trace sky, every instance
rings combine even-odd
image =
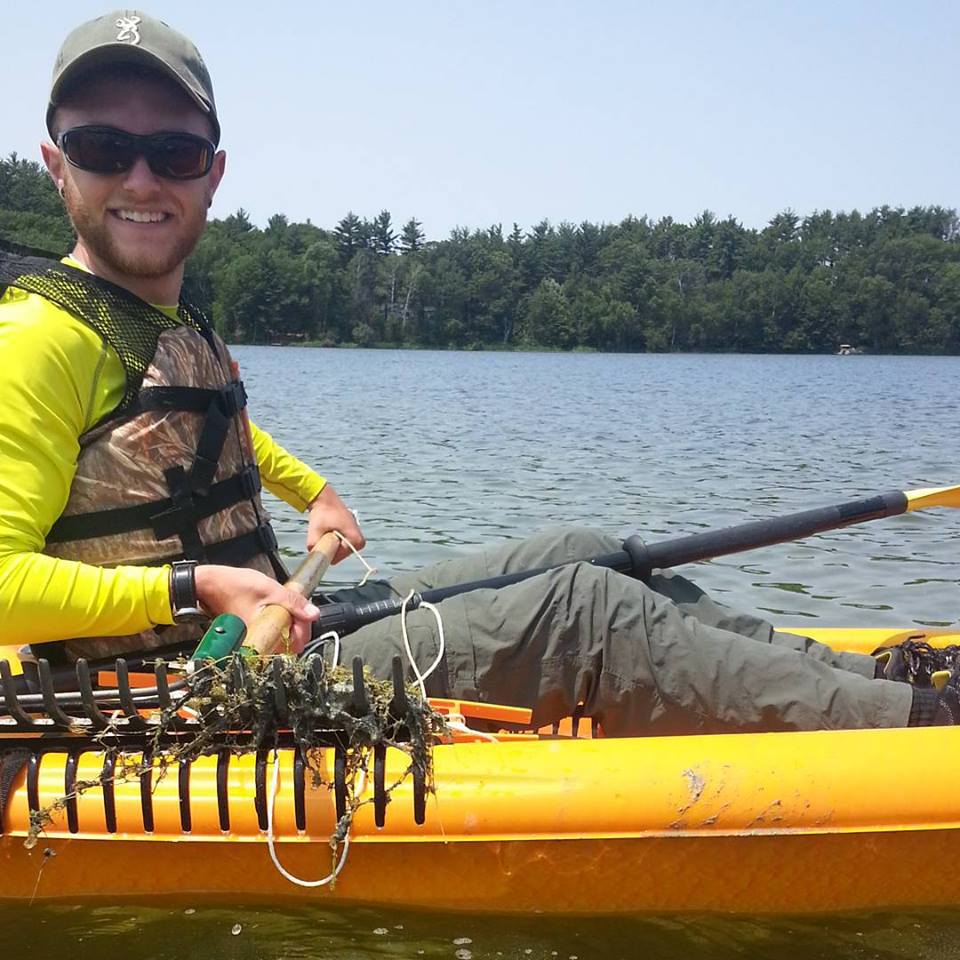
[[[960,133],[956,52],[960,26],[960,2],[862,0],[633,0],[423,0],[347,2],[154,0],[146,9],[195,41],[213,77],[228,167],[211,215],[223,217],[243,207],[260,227],[275,213],[330,228],[350,210],[369,218],[387,208],[397,226],[416,216],[430,239],[444,239],[452,228],[568,221],[618,222],[628,215],[689,221],[705,209],[759,228],[779,211],[862,210],[883,204],[960,206]],[[0,73],[5,111],[0,151],[38,159],[52,60],[66,34],[78,23],[110,11],[101,1],[49,0],[5,5]]]

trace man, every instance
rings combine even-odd
[[[56,63],[42,156],[79,236],[64,264],[8,257],[0,260],[0,349],[7,361],[0,370],[0,630],[4,643],[29,642],[74,658],[148,649],[199,636],[197,620],[230,611],[249,621],[263,604],[280,603],[294,615],[293,646],[303,648],[317,609],[277,583],[281,570],[258,497],[259,481],[295,508],[309,510],[308,547],[328,530],[338,530],[359,549],[364,535],[332,487],[247,421],[244,396],[225,347],[180,295],[185,260],[197,242],[225,166],[212,87],[200,55],[186,38],[142,13],[122,11],[82,25],[67,38]],[[408,618],[410,652],[422,671],[436,659],[430,693],[533,706],[536,722],[550,722],[582,705],[611,734],[742,729],[799,729],[951,723],[960,715],[954,686],[941,693],[881,678],[873,658],[833,652],[811,641],[777,633],[759,620],[723,609],[679,576],[655,576],[650,586],[576,560],[619,549],[617,542],[589,531],[569,530],[537,537],[349,593],[365,599],[551,564],[565,565],[503,590],[479,590],[441,604],[446,646],[429,611],[413,611]],[[386,675],[393,655],[404,652],[396,621],[382,621],[347,637],[344,648]]]

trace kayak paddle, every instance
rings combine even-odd
[[[654,571],[799,539],[845,526],[933,507],[960,507],[960,485],[899,491],[768,519],[752,521],[730,527],[646,545],[637,534],[624,541],[623,551],[581,560],[647,581]],[[318,623],[320,633],[335,631],[342,637],[369,623],[400,613],[403,601],[398,598],[360,604],[334,603],[322,605]],[[409,599],[407,609],[415,609],[423,602],[437,603],[452,596],[479,589],[497,589],[543,573],[551,567],[543,567],[485,579],[422,591]]]

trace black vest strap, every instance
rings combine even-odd
[[[174,498],[82,514],[59,517],[47,536],[47,544],[115,535],[152,528],[157,539],[165,539],[176,534],[186,521],[191,522],[194,528],[199,521],[241,501],[255,496],[261,489],[259,470],[253,464],[235,476],[212,485],[207,495],[197,502],[190,497],[183,503],[178,505]],[[180,510],[185,510],[185,517],[178,514]]]
[[[241,381],[235,380],[217,390],[191,387],[153,387],[143,388],[131,405],[126,408],[125,415],[132,416],[147,411],[165,411],[170,410],[206,413],[214,401],[225,416],[232,417],[247,406],[247,395]]]
[[[289,577],[277,554],[278,543],[275,532],[269,523],[264,522],[248,532],[214,544],[207,544],[204,549],[204,562],[232,566],[242,566],[259,554],[268,553],[278,579],[282,581]],[[184,554],[177,554],[152,561],[150,565],[160,565],[184,558]]]

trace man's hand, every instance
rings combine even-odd
[[[290,643],[293,652],[300,653],[311,637],[311,624],[319,615],[319,609],[302,596],[260,572],[250,569],[207,564],[197,566],[195,575],[197,597],[203,609],[212,616],[227,613],[238,615],[248,626],[263,607],[272,604],[282,606],[291,613]]]
[[[311,550],[323,534],[337,530],[359,551],[367,544],[354,515],[346,506],[328,482],[309,506],[310,510],[306,549]],[[342,542],[331,563],[336,564],[352,553]]]

